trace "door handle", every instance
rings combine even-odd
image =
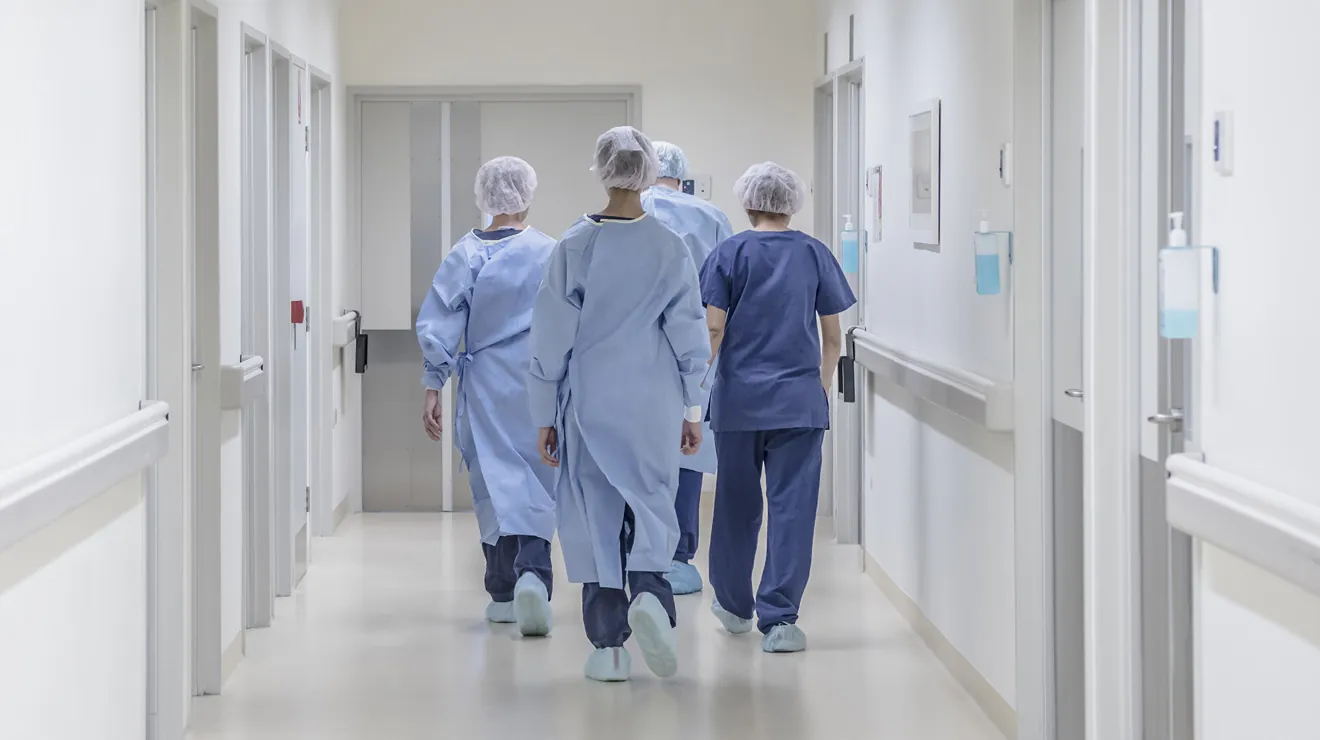
[[[1148,418],[1148,422],[1163,426],[1168,426],[1172,432],[1182,432],[1182,423],[1185,417],[1183,409],[1177,408],[1173,408],[1166,412],[1154,414]]]
[[[192,364],[190,369],[194,372],[199,372],[205,369],[205,364]]]
[[[1080,389],[1068,389],[1064,391],[1064,395],[1070,398],[1076,399],[1080,400],[1084,398],[1084,392]]]

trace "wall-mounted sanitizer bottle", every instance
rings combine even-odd
[[[998,295],[1001,291],[1000,262],[1000,234],[990,230],[987,211],[982,211],[978,230],[974,237],[975,269],[977,293],[981,295]]]
[[[1159,265],[1160,273],[1160,328],[1162,336],[1169,339],[1190,339],[1197,335],[1199,321],[1200,285],[1200,250],[1188,246],[1188,236],[1183,224],[1183,212],[1170,213],[1172,225],[1169,237],[1168,247],[1160,251]]]
[[[844,215],[845,222],[841,237],[842,267],[845,273],[850,275],[857,274],[859,270],[859,234],[851,220],[851,215]]]

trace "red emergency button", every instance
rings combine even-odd
[[[302,324],[305,320],[305,309],[303,301],[299,300],[291,301],[291,324]]]

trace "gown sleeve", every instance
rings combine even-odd
[[[559,385],[566,375],[580,320],[581,295],[569,273],[569,264],[567,251],[562,241],[553,251],[536,299],[530,334],[531,360],[527,384],[532,422],[539,428],[556,426],[559,407]]]
[[[467,324],[469,299],[474,281],[474,272],[469,263],[467,249],[456,248],[451,250],[435,274],[432,284],[419,312],[415,327],[423,358],[423,385],[429,389],[440,390],[453,372],[460,344]]]
[[[705,393],[700,387],[708,368],[707,358],[710,354],[710,344],[701,297],[701,291],[695,264],[691,259],[680,259],[671,261],[673,273],[670,283],[676,287],[663,315],[663,330],[674,353],[682,381],[685,406],[697,406],[703,403]]]

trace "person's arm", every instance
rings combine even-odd
[[[718,354],[724,335],[727,317],[727,312],[723,309],[709,304],[706,309],[706,323],[711,352],[710,361],[713,363]]]
[[[467,323],[468,297],[474,280],[465,249],[452,249],[435,274],[432,285],[421,307],[415,325],[415,329],[423,358],[422,383],[427,389],[423,415],[424,426],[428,435],[435,441],[439,441],[443,425],[439,392],[453,372],[460,343]]]
[[[832,385],[842,349],[841,322],[838,314],[820,317],[822,348],[821,380],[823,386],[828,393]]]
[[[711,353],[711,361],[714,362],[723,340],[731,298],[731,288],[730,271],[727,264],[731,248],[722,243],[707,258],[701,270],[701,299],[706,308],[706,323]]]
[[[672,349],[683,384],[684,404],[688,407],[699,406],[702,401],[701,383],[708,368],[707,357],[709,346],[701,302],[698,278],[694,262],[690,259],[672,259],[672,273],[667,278],[673,286],[673,294],[662,316],[662,328]]]
[[[527,383],[530,410],[533,423],[542,430],[542,437],[550,436],[545,431],[553,432],[559,412],[559,385],[567,375],[569,362],[580,319],[581,297],[569,275],[568,253],[562,241],[553,251],[535,302],[530,334],[531,358]],[[544,444],[541,450],[544,458],[546,450]]]

